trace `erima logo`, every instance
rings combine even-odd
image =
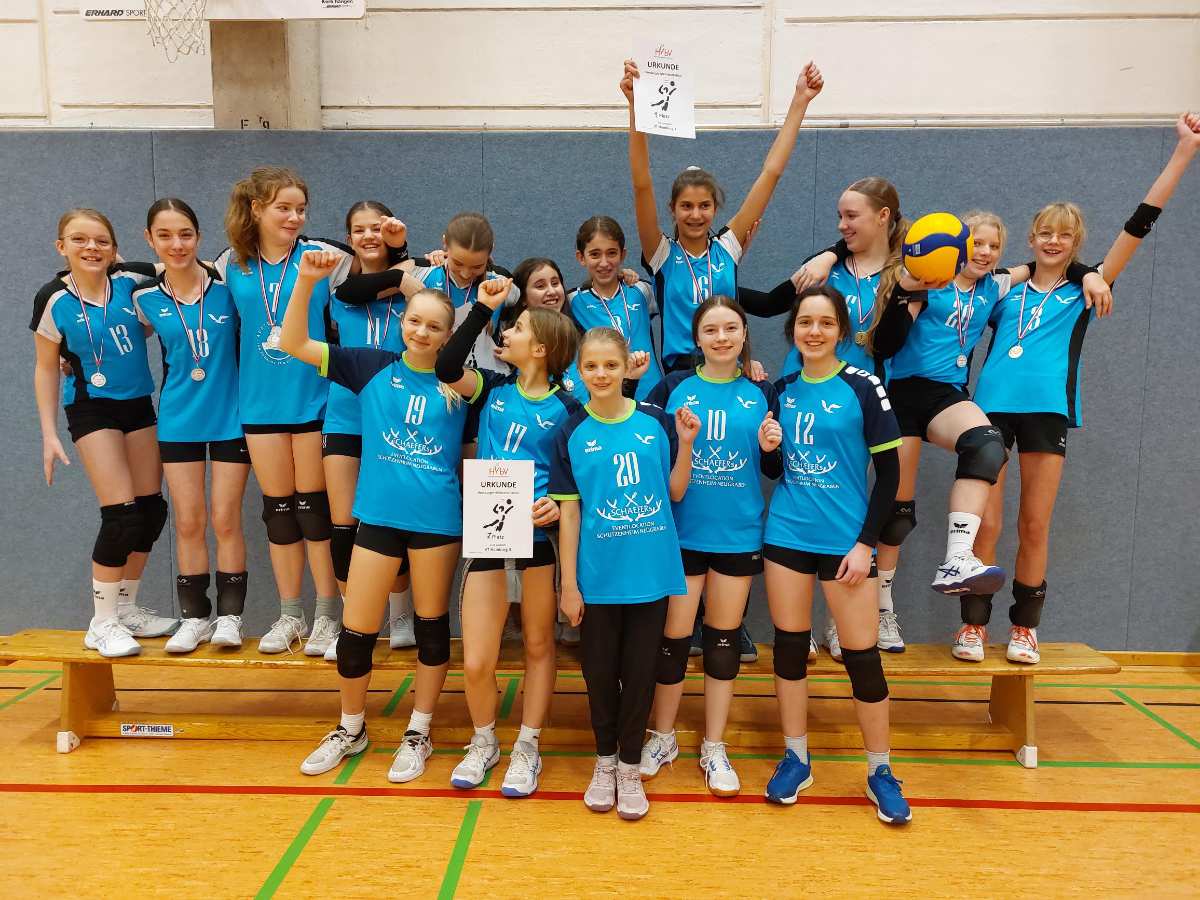
[[[504,402],[502,398],[497,398],[491,405],[491,409],[497,412],[504,412]]]
[[[686,400],[684,406],[699,406],[699,401],[695,395],[687,395]]]
[[[785,398],[785,408],[791,409],[796,407],[796,400],[793,398],[787,397],[789,398]]]
[[[825,412],[830,414],[843,407],[839,404],[833,403],[828,403],[821,399],[821,406]]]
[[[750,400],[743,399],[739,394],[737,397],[738,402],[742,405],[743,408],[749,409],[757,404],[757,400],[752,399]]]
[[[395,376],[391,376],[391,386],[396,389],[404,389],[404,384],[403,380],[399,377]]]
[[[555,423],[553,420],[543,420],[538,413],[535,412],[535,416],[537,423],[542,429],[546,430],[554,427]]]
[[[644,436],[640,434],[635,433],[635,437],[643,444],[648,445],[655,439],[656,435],[650,435]]]
[[[958,523],[960,522],[952,522],[953,526],[957,529],[961,529],[965,530],[968,526],[967,522]]]
[[[599,445],[597,440],[588,440],[585,444],[585,453],[589,453],[598,452],[603,450],[602,446]]]
[[[158,311],[158,316],[161,318],[167,318],[171,317],[171,311],[165,308]]]
[[[218,316],[210,313],[207,317],[216,324],[222,324],[229,319],[229,315],[222,315]]]

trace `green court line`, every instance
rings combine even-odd
[[[520,681],[520,677],[511,677],[508,681],[500,706],[498,716],[498,720],[506,720],[510,714],[516,698],[518,688]]]
[[[0,667],[0,673],[29,674],[47,675],[54,674],[61,674],[61,669],[56,670],[38,669],[8,668]]]
[[[1,711],[40,691],[57,680],[61,677],[61,672],[53,672],[44,679],[31,687],[25,689],[13,697],[0,703],[0,711]]]
[[[1200,750],[1200,742],[1120,690],[1115,690],[1111,692],[1129,706],[1140,712],[1189,744],[1195,749]]]
[[[359,753],[346,762],[342,769],[334,780],[334,785],[342,785],[347,784],[357,768],[365,758],[365,754]]]
[[[383,717],[391,717],[400,700],[412,685],[415,677],[415,673],[409,673],[405,677],[395,691],[382,711]]]
[[[468,803],[450,859],[448,863],[438,895],[438,900],[451,900],[455,895],[482,805],[482,801],[474,800]]]

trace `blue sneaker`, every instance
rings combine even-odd
[[[885,823],[898,825],[910,822],[912,817],[911,810],[900,789],[902,782],[896,779],[889,766],[885,765],[879,767],[874,775],[869,776],[867,782],[866,795],[877,807],[878,818]]]
[[[788,749],[778,764],[766,788],[765,797],[770,802],[786,805],[795,804],[799,792],[811,786],[813,782],[810,762],[802,762],[794,751]]]
[[[739,658],[741,663],[752,663],[757,661],[758,657],[758,653],[757,648],[744,623],[739,629]]]

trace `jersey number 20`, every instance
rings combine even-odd
[[[616,486],[624,487],[640,483],[640,474],[637,455],[633,452],[613,454],[613,462],[616,467]]]

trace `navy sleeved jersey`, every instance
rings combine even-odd
[[[164,363],[164,378],[160,392],[158,418],[158,438],[170,442],[205,442],[231,440],[243,436],[238,407],[238,339],[239,321],[233,298],[225,285],[215,277],[207,278],[202,298],[180,299],[177,305],[160,277],[133,294],[140,320],[154,329],[160,341]],[[192,375],[194,369],[200,369],[205,376],[198,382]]]
[[[700,366],[694,371],[673,372],[651,394],[648,401],[672,414],[684,405],[699,417],[702,426],[692,451],[692,472],[687,494],[673,507],[681,547],[692,550],[719,553],[757,552],[762,546],[764,503],[759,479],[760,453],[758,430],[770,411],[778,420],[780,412],[775,386],[767,382],[755,383],[740,373],[729,380],[708,378]]]
[[[856,277],[844,262],[839,261],[832,268],[826,284],[839,290],[846,298],[852,333],[837,345],[837,356],[849,365],[881,375],[886,382],[891,373],[891,359],[884,362],[883,371],[879,373],[876,361],[867,350],[865,343],[860,344],[873,323],[876,294],[880,279],[880,273]],[[802,367],[798,351],[792,345],[786,358],[782,372],[784,376],[798,372]]]
[[[432,369],[414,368],[402,354],[385,350],[327,345],[320,373],[358,395],[362,404],[362,459],[352,514],[362,522],[418,532],[459,536],[462,532],[461,486],[458,473],[469,406],[478,400],[481,390],[471,399],[449,398]]]
[[[577,582],[585,603],[607,604],[648,602],[686,592],[679,544],[669,500],[669,477],[678,448],[673,419],[657,406],[632,402],[624,416],[609,420],[598,416],[585,407],[573,414],[556,436],[554,456],[551,463],[550,496],[558,500],[580,502],[580,533],[577,560]]]
[[[405,308],[405,298],[399,293],[385,300],[374,300],[366,304],[349,304],[334,296],[330,298],[331,342],[346,347],[385,349],[399,354],[405,349],[402,334],[402,320]],[[362,435],[361,407],[358,397],[337,382],[330,384],[323,428],[323,433]]]
[[[87,399],[135,399],[153,394],[154,384],[149,367],[144,329],[138,318],[133,296],[134,290],[146,281],[146,277],[115,267],[109,274],[108,302],[101,298],[80,299],[68,286],[65,272],[43,286],[36,294],[30,328],[39,335],[60,345],[60,356],[71,363],[74,374],[63,380],[62,401],[65,406]],[[92,380],[98,373],[103,384],[97,386]]]
[[[416,267],[412,274],[428,288],[439,290],[448,295],[454,306],[455,314],[453,328],[457,328],[465,319],[471,307],[477,299],[480,281],[503,277],[491,270],[465,288],[457,285],[448,273],[447,266],[433,267]],[[492,331],[498,325],[504,308],[515,305],[521,294],[514,284],[502,305],[495,310],[490,327],[481,332],[467,361],[469,367],[486,369],[507,374],[509,367],[494,356],[497,346]]]
[[[572,292],[568,300],[567,310],[582,333],[594,327],[613,327],[626,337],[631,351],[643,351],[649,353],[650,363],[646,373],[638,382],[635,398],[642,401],[662,379],[662,368],[654,346],[651,319],[656,311],[654,295],[649,283],[641,282],[631,288],[618,281],[618,293],[611,298],[604,298],[591,289],[580,289]]]
[[[865,521],[868,507],[868,464],[872,454],[901,446],[898,424],[881,381],[869,372],[842,363],[835,372],[819,380],[809,380],[801,371],[784,377],[776,383],[780,403],[785,473],[772,497],[767,519],[765,543],[818,554],[844,555],[854,547]]]
[[[652,255],[644,259],[647,270],[654,276],[654,287],[663,321],[663,361],[669,365],[679,358],[691,356],[696,349],[692,335],[692,319],[696,309],[712,295],[737,296],[737,268],[743,251],[736,236],[726,227],[710,240],[705,254],[696,258],[688,253],[679,242],[663,235]]]

